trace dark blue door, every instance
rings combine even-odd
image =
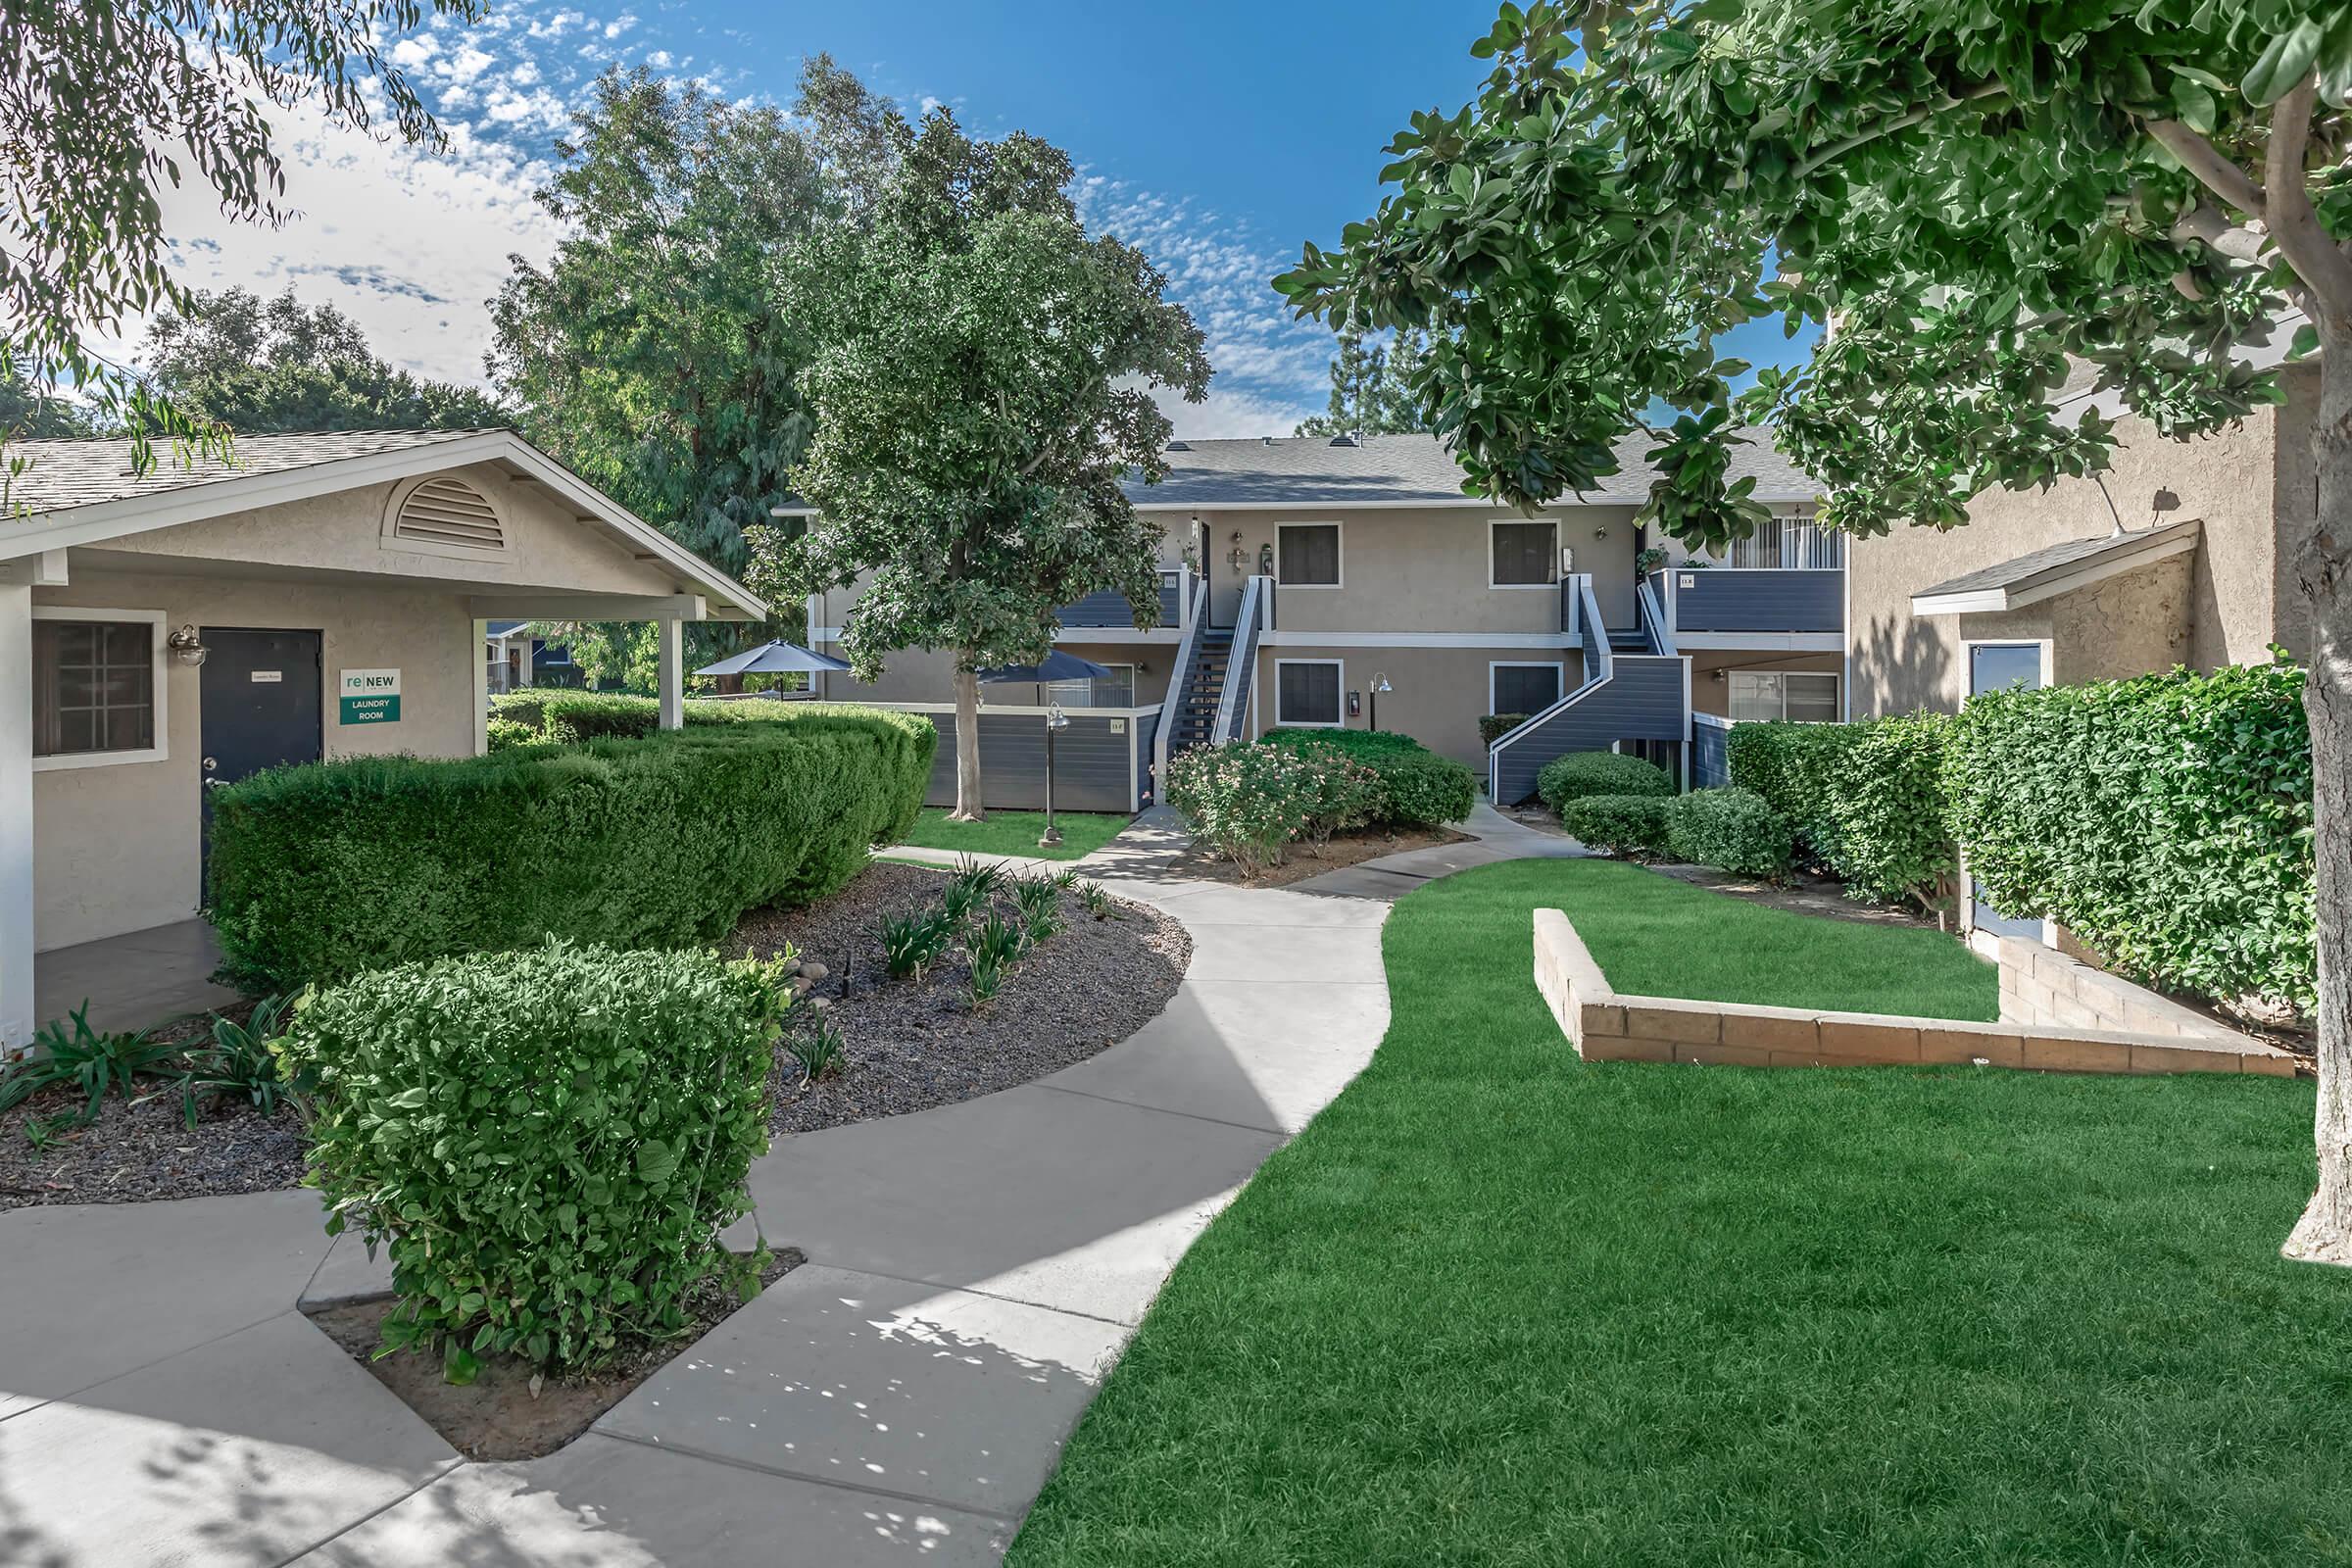
[[[201,669],[201,816],[204,849],[209,854],[212,791],[270,767],[320,760],[322,753],[321,633],[314,630],[273,630],[207,627],[199,634],[207,656]]]
[[[2042,685],[2042,646],[2035,643],[2005,644],[1982,643],[1970,646],[1970,696],[2015,688],[2039,689]],[[1984,901],[1982,888],[1972,880],[1971,891],[1975,908],[1975,927],[1997,934],[2039,942],[2043,936],[2043,923],[2039,918],[2006,916]]]

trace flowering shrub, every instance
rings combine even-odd
[[[1188,750],[1169,762],[1165,793],[1168,803],[1187,818],[1195,837],[1252,877],[1282,863],[1286,846],[1307,835],[1319,812],[1329,808],[1328,771],[1314,760],[1288,749],[1254,744],[1233,744]]]

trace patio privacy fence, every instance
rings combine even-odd
[[[2280,657],[2274,663],[1975,696],[1958,716],[1919,714],[1839,725],[1741,723],[1727,738],[1733,782],[1760,793],[1796,826],[1812,856],[1862,893],[1892,899],[1967,872],[2002,913],[2057,921],[2112,964],[2158,983],[2225,1001],[2255,994],[2313,1008],[2317,989],[2312,764],[2300,667]]]
[[[286,992],[407,960],[535,946],[550,936],[621,948],[676,948],[722,939],[749,908],[812,900],[841,887],[866,863],[869,847],[902,839],[920,808],[937,736],[927,718],[864,708],[805,704],[782,718],[706,724],[643,739],[602,739],[571,748],[530,745],[462,761],[373,756],[262,773],[218,793],[208,874],[208,908],[232,974],[249,988]]]

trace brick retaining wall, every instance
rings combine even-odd
[[[1758,1066],[1836,1066],[1979,1062],[2010,1068],[2111,1073],[2247,1072],[2292,1077],[2298,1058],[2248,1037],[2218,1031],[2192,1035],[2061,1026],[2019,1021],[1988,1023],[1671,999],[1615,993],[1561,909],[1537,909],[1534,914],[1535,980],[1571,1044],[1586,1060],[1679,1061]]]

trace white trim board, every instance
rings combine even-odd
[[[170,634],[167,611],[34,604],[31,608],[30,619],[89,623],[142,622],[151,625],[151,696],[154,744],[148,748],[32,756],[30,764],[34,773],[107,766],[169,761],[169,677],[172,660],[165,641]],[[37,660],[32,669],[33,680],[39,681]]]
[[[1406,499],[1364,499],[1346,496],[1317,497],[1305,496],[1280,501],[1226,500],[1196,498],[1179,501],[1137,499],[1131,503],[1138,513],[1198,514],[1201,514],[1296,512],[1316,509],[1344,510],[1349,512],[1409,510],[1494,510],[1496,504],[1493,498],[1450,495]],[[1542,511],[1562,515],[1600,511],[1635,513],[1644,504],[1642,496],[1589,500],[1567,496],[1545,504]],[[1749,499],[1768,506],[1817,507],[1825,491],[1806,493],[1755,493]],[[798,515],[803,514],[779,511],[776,515]]]
[[[1346,661],[1342,658],[1277,659],[1273,662],[1273,704],[1275,711],[1275,727],[1344,729],[1348,723]],[[1337,714],[1333,721],[1288,720],[1282,713],[1281,691],[1281,668],[1289,664],[1329,665],[1337,668],[1338,676],[1335,691]]]
[[[510,430],[495,430],[277,470],[194,482],[172,489],[38,514],[0,533],[0,561],[116,539],[172,526],[490,461],[510,462],[585,514],[616,533],[736,612],[724,618],[760,618],[768,612],[767,604]]]
[[[2175,556],[2194,551],[2201,542],[2201,520],[2187,519],[2153,531],[2087,559],[2035,572],[2020,582],[1953,593],[1913,595],[1909,609],[1914,615],[1985,612],[2013,610],[2064,595]]]
[[[1576,647],[1578,639],[1567,633],[1486,632],[1327,631],[1277,628],[1261,632],[1260,645],[1316,648],[1404,649],[1413,648],[1566,650]]]
[[[1835,653],[1846,650],[1846,640],[1840,632],[1777,633],[1716,632],[1698,633],[1678,630],[1673,634],[1676,647],[1682,651],[1755,651]]]

